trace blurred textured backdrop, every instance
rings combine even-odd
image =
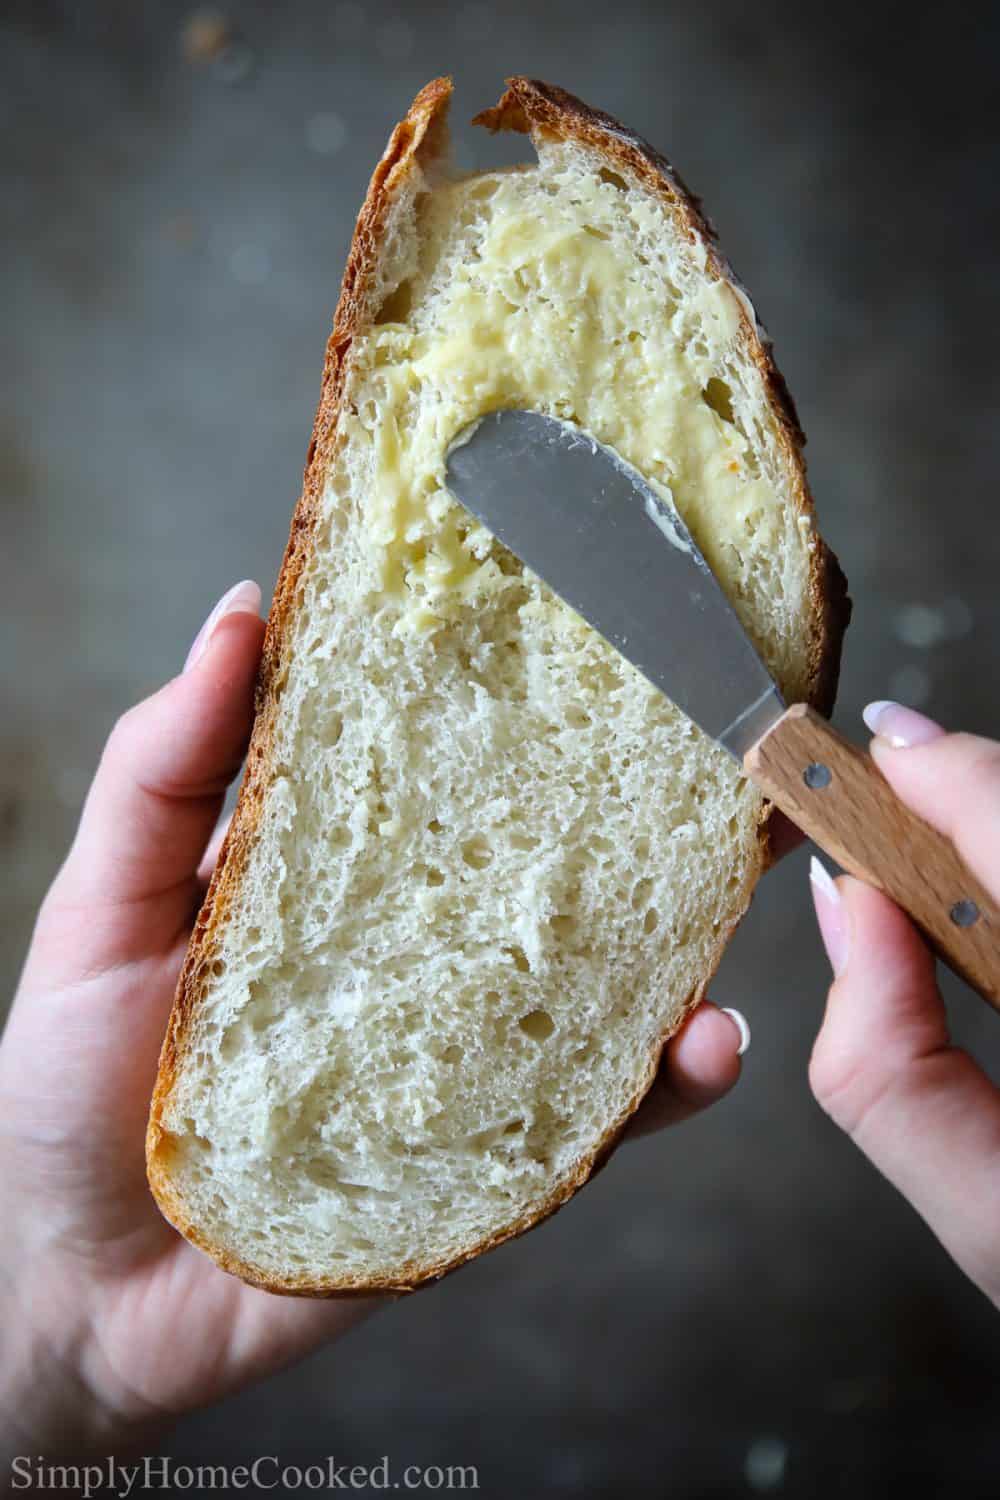
[[[459,153],[467,166],[507,151],[463,126],[514,70],[551,78],[624,119],[666,151],[703,196],[769,327],[810,437],[810,468],[824,529],[846,566],[856,604],[837,719],[855,735],[866,699],[897,694],[951,722],[997,734],[999,395],[997,8],[597,2],[234,4],[220,13],[154,3],[43,4],[5,6],[0,74],[4,291],[0,825],[4,862],[3,981],[13,987],[36,903],[65,848],[104,734],[116,713],[174,671],[214,597],[243,575],[273,583],[298,485],[343,258],[368,175],[395,120],[424,80],[455,72]],[[541,1230],[381,1315],[332,1352],[181,1427],[169,1450],[189,1460],[241,1462],[258,1453],[356,1462],[477,1463],[484,1495],[731,1496],[995,1495],[1000,1487],[998,1323],[907,1209],[810,1102],[804,1071],[826,983],[799,853],[768,878],[717,980],[715,997],[748,1013],[755,1035],[741,1087],[709,1117],[624,1151],[590,1189]],[[959,1036],[995,1059],[998,1021],[956,988],[950,991]]]

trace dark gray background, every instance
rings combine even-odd
[[[3,615],[0,823],[5,869],[3,980],[13,986],[35,906],[66,845],[104,734],[117,712],[175,671],[203,615],[228,584],[248,574],[272,585],[298,487],[328,327],[354,215],[389,128],[429,76],[456,73],[459,147],[467,164],[497,160],[497,148],[463,125],[514,70],[549,77],[618,115],[670,154],[707,203],[770,328],[809,436],[811,471],[824,529],[845,564],[856,603],[837,720],[860,735],[859,707],[872,696],[906,696],[952,724],[1000,732],[995,686],[998,537],[997,11],[958,5],[838,7],[614,3],[317,4],[233,5],[238,41],[214,61],[192,63],[181,44],[188,9],[160,4],[7,5],[0,69],[4,174]],[[1000,1325],[909,1210],[819,1114],[804,1075],[827,981],[799,854],[766,879],[713,992],[749,1014],[755,1038],[740,1088],[709,1116],[623,1152],[592,1187],[540,1231],[381,1315],[333,1351],[180,1427],[170,1451],[214,1463],[277,1452],[288,1463],[331,1452],[347,1462],[478,1463],[484,1495],[736,1496],[765,1490],[798,1497],[1000,1493]],[[988,1058],[998,1054],[997,1018],[955,988],[956,1029]]]

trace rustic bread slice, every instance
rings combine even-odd
[[[338,306],[306,476],[268,625],[255,731],[237,811],[189,949],[161,1058],[148,1133],[149,1181],[166,1216],[227,1269],[271,1290],[315,1295],[411,1288],[534,1224],[573,1194],[608,1152],[654,1078],[662,1046],[702,994],[767,858],[766,808],[734,763],[452,501],[444,489],[444,453],[461,427],[496,406],[530,406],[577,422],[670,490],[787,696],[830,708],[846,611],[843,578],[814,528],[797,422],[745,294],[736,287],[696,206],[665,162],[616,123],[548,85],[517,79],[481,123],[530,133],[538,165],[451,181],[444,171],[446,79],[425,87],[393,135],[360,215]]]

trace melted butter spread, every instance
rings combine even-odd
[[[672,287],[654,251],[666,232],[655,204],[631,201],[614,184],[579,173],[561,175],[538,168],[480,177],[436,189],[420,201],[421,266],[411,286],[389,298],[379,323],[355,343],[345,438],[370,445],[369,482],[364,503],[380,592],[398,612],[395,630],[430,633],[469,603],[497,592],[508,583],[491,536],[450,497],[444,483],[448,448],[461,429],[498,407],[529,407],[579,424],[670,494],[711,566],[723,580],[734,572],[726,549],[768,548],[780,508],[728,406],[730,391],[720,380],[721,357],[734,350],[740,326],[740,304],[728,282],[699,280],[684,297]]]

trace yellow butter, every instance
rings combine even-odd
[[[594,176],[582,190],[578,173],[564,183],[536,168],[438,187],[423,203],[424,265],[404,320],[378,325],[354,344],[352,379],[355,406],[372,410],[372,479],[366,502],[367,533],[379,549],[379,587],[398,612],[396,631],[431,632],[464,604],[507,586],[505,578],[489,555],[489,538],[446,493],[444,466],[447,449],[460,430],[493,409],[523,405],[576,422],[670,492],[710,563],[720,571],[725,547],[739,547],[774,511],[764,480],[747,466],[747,441],[726,414],[727,388],[715,400],[710,383],[718,366],[690,331],[700,322],[709,326],[716,353],[739,336],[741,311],[738,298],[726,282],[704,283],[685,300],[672,299],[641,249],[652,212],[645,203],[628,219],[619,190]],[[448,253],[454,267],[443,288],[427,294],[436,261]],[[462,258],[454,258],[455,227],[473,223]]]

